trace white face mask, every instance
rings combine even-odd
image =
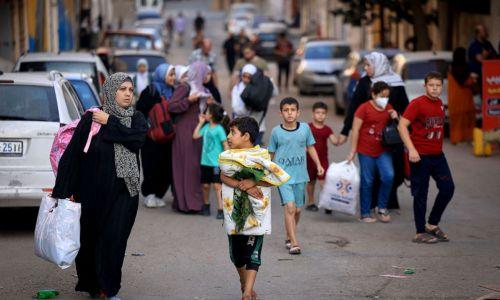
[[[385,109],[388,103],[389,99],[388,97],[377,97],[375,100],[376,105],[383,109]]]

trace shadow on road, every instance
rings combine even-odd
[[[28,208],[0,208],[0,233],[4,233],[7,231],[34,231],[35,226],[38,212],[38,207],[30,207]]]

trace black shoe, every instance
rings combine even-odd
[[[311,204],[306,206],[306,210],[316,212],[319,210],[318,206],[315,204]]]
[[[210,216],[210,204],[204,204],[202,208],[201,214],[204,216]]]
[[[328,209],[325,209],[325,214],[329,214],[328,215],[332,214],[332,210]]]
[[[221,210],[219,209],[217,213],[216,219],[220,219],[218,220],[224,219],[223,210]]]

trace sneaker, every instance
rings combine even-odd
[[[377,219],[370,216],[364,216],[366,217],[361,217],[360,220],[360,222],[369,223],[373,223],[377,222]]]
[[[158,207],[164,207],[166,206],[166,202],[164,200],[157,197],[155,197],[156,205]]]
[[[223,210],[221,210],[219,209],[217,213],[216,219],[220,219],[218,220],[224,219],[224,217]]]
[[[210,216],[210,204],[204,204],[202,208],[202,215],[205,216]]]
[[[384,223],[387,223],[391,221],[391,216],[390,218],[389,211],[385,209],[384,210],[380,210],[377,212],[377,216],[380,221]]]
[[[306,210],[310,211],[317,212],[319,209],[317,205],[313,203],[314,204],[311,204],[306,206]]]
[[[325,214],[329,214],[328,215],[332,214],[332,210],[328,209],[325,209]]]
[[[144,205],[149,208],[153,208],[157,207],[156,198],[154,194],[149,194],[151,195],[147,195],[144,199]]]

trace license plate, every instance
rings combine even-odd
[[[0,141],[0,154],[6,156],[21,156],[23,152],[23,143],[20,141]]]

